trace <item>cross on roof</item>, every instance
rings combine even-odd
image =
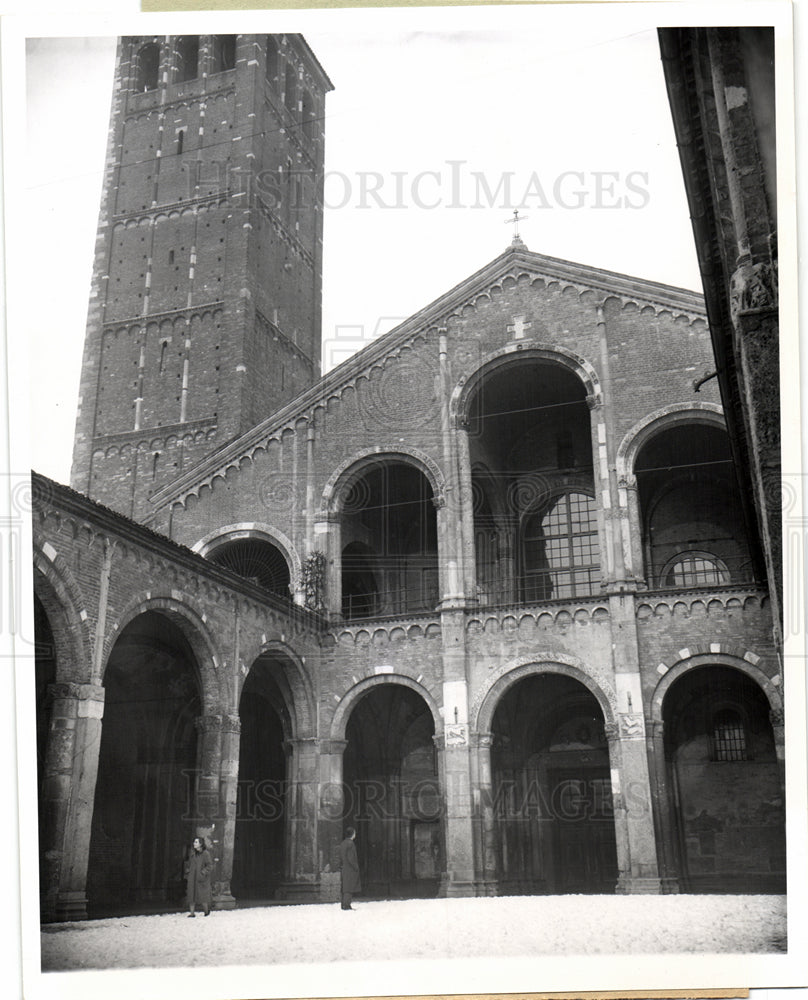
[[[527,217],[518,214],[518,209],[515,209],[512,214],[512,218],[505,220],[506,224],[512,224],[514,227],[513,243],[520,243],[521,240],[518,228],[518,222],[527,220]]]

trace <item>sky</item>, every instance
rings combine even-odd
[[[324,371],[451,288],[504,251],[513,237],[512,213],[520,211],[519,233],[529,250],[699,291],[699,275],[655,31],[584,7],[549,16],[543,9],[511,9],[493,23],[473,18],[359,21],[359,30],[334,32],[331,21],[316,22],[304,35],[336,87],[327,97],[323,307]],[[26,332],[37,374],[36,391],[31,393],[31,462],[35,469],[59,481],[68,482],[84,332],[113,77],[114,39],[107,37],[29,38],[26,79],[27,139],[25,154],[25,292],[38,308],[26,312]],[[43,247],[56,267],[43,268]]]

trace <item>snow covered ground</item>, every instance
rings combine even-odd
[[[785,896],[550,896],[355,902],[354,912],[342,912],[338,905],[290,905],[218,911],[190,920],[184,912],[46,925],[41,931],[42,971],[260,965],[378,960],[589,955],[708,954],[782,953],[786,948],[786,905]]]

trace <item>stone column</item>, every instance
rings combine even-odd
[[[220,837],[220,853],[219,888],[215,896],[215,905],[217,909],[232,909],[236,901],[232,895],[231,888],[236,824],[241,722],[238,715],[226,715],[221,718],[221,751],[219,801],[217,831]]]
[[[461,425],[455,430],[457,459],[457,484],[450,501],[450,506],[459,520],[461,531],[460,574],[467,603],[477,604],[476,555],[471,464],[467,425]]]
[[[316,761],[319,776],[317,805],[318,847],[317,859],[320,876],[320,898],[324,901],[337,901],[340,897],[340,877],[338,865],[338,847],[343,838],[343,821],[346,810],[348,790],[344,786],[343,771],[344,752],[348,741],[343,740],[321,740],[319,746],[319,756]]]
[[[659,894],[662,890],[659,873],[650,796],[643,715],[631,713],[620,713],[616,724],[606,725],[610,759],[619,875],[616,890],[618,894]]]
[[[331,621],[342,621],[342,560],[341,525],[339,515],[321,511],[314,522],[315,549],[324,552],[326,560],[324,584],[325,593],[324,597],[326,613]]]
[[[618,490],[620,521],[622,536],[622,544],[627,580],[641,586],[645,586],[645,573],[642,543],[642,527],[636,476],[632,474],[620,478],[618,482]]]
[[[449,896],[467,896],[475,893],[474,826],[471,780],[471,751],[468,720],[468,688],[466,678],[465,632],[465,616],[463,611],[444,609],[441,614],[443,671],[443,708],[444,730],[442,737],[436,735],[439,770],[445,806],[446,870],[443,875],[439,894]]]
[[[785,765],[785,744],[784,713],[783,709],[771,709],[769,716],[773,731],[775,750],[777,760],[780,779],[781,793],[785,802],[786,798]]]
[[[285,850],[284,881],[279,890],[278,896],[285,899],[313,900],[319,896],[320,865],[318,851],[319,776],[318,771],[319,758],[318,743],[314,738],[286,740],[283,745],[287,756],[287,787],[285,799],[285,829],[284,836]]]
[[[472,790],[475,831],[475,847],[474,858],[476,891],[476,895],[497,896],[496,832],[494,810],[495,794],[493,786],[491,763],[491,749],[494,736],[490,733],[471,733],[472,759]]]
[[[664,725],[662,721],[648,721],[646,725],[647,731],[647,748],[653,767],[651,788],[657,837],[662,893],[678,893],[679,888],[678,874],[679,870],[675,823],[672,808],[671,793],[664,744]]]
[[[69,683],[55,683],[48,688],[52,703],[42,790],[42,821],[45,866],[42,875],[43,916],[45,920],[74,920],[87,918],[86,887],[96,780],[97,775],[105,693],[101,685]]]

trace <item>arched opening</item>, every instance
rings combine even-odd
[[[344,823],[355,828],[364,895],[373,898],[435,897],[444,865],[441,794],[439,789],[433,717],[420,694],[402,685],[391,683],[372,688],[353,708],[346,729],[347,744],[344,757],[345,807]]]
[[[584,597],[599,592],[600,564],[594,488],[590,420],[585,388],[579,377],[563,365],[542,359],[527,358],[498,366],[471,393],[468,408],[468,435],[472,471],[478,596],[482,603],[491,605]]]
[[[231,571],[275,595],[288,599],[290,595],[290,573],[287,561],[281,550],[264,538],[246,537],[226,541],[209,550],[205,555],[210,561]]]
[[[199,36],[180,36],[176,39],[175,50],[175,57],[174,80],[178,83],[196,79],[198,75],[199,47]]]
[[[596,697],[580,682],[564,675],[545,673],[524,678],[508,689],[497,706],[492,721],[493,742],[491,756],[495,822],[497,833],[497,875],[502,892],[531,894],[613,893],[618,873],[609,756],[602,711]]]
[[[303,89],[302,102],[302,127],[304,135],[309,139],[313,138],[315,133],[314,124],[314,108],[312,96],[308,89]]]
[[[699,893],[779,893],[785,891],[785,845],[783,793],[769,713],[769,703],[760,687],[744,672],[725,665],[694,667],[672,683],[663,703],[664,739],[669,791],[675,822],[681,891]]]
[[[380,461],[366,468],[353,480],[342,505],[342,576],[343,614],[347,620],[379,615],[415,613],[434,609],[438,600],[437,518],[429,482],[420,470],[404,462]]]
[[[45,765],[51,718],[51,686],[56,682],[56,649],[52,629],[44,607],[39,597],[35,593],[34,601],[36,738],[39,839],[40,892],[44,892],[48,886],[47,861],[45,855],[47,828],[52,819],[48,814],[44,797]]]
[[[279,72],[279,52],[277,40],[274,36],[268,35],[266,45],[266,56],[265,71],[266,79],[271,83],[277,85]]]
[[[195,657],[181,629],[165,615],[151,610],[140,615],[123,630],[110,655],[104,678],[105,702],[93,814],[87,887],[91,915],[132,913],[169,908],[178,904],[184,892],[182,864],[191,829],[196,768],[197,736],[195,722],[202,712]]]
[[[237,35],[217,35],[213,36],[212,69],[212,73],[218,73],[230,70],[235,67],[236,51],[236,45]]]
[[[290,62],[286,64],[285,75],[284,102],[288,111],[292,114],[297,113],[297,72],[295,68]]]
[[[696,422],[686,425],[679,424],[661,431],[644,444],[637,457],[635,468],[642,523],[643,550],[646,579],[650,587],[664,589],[712,587],[753,581],[753,569],[728,439],[725,430],[716,426]]]
[[[139,48],[136,59],[136,91],[141,92],[155,90],[158,85],[160,54],[160,46],[155,43],[147,43]]]
[[[244,683],[239,704],[241,727],[239,746],[239,770],[233,866],[231,884],[234,895],[240,899],[272,899],[284,877],[284,868],[287,809],[287,769],[284,739],[290,732],[291,725],[288,705],[281,690],[284,667],[276,655],[267,653],[260,656],[253,665]]]

